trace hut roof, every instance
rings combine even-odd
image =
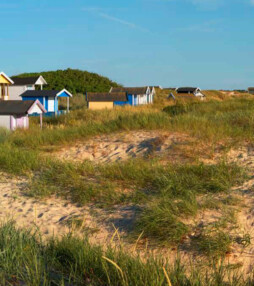
[[[148,87],[149,86],[144,86],[146,87],[117,87],[111,88],[110,92],[124,92],[128,94],[132,94],[137,95],[146,94]]]
[[[119,92],[101,93],[93,93],[89,92],[88,94],[87,92],[87,101],[90,102],[107,102],[122,101],[126,102],[127,100],[127,96],[126,92]]]
[[[43,106],[42,106],[38,100],[37,101],[31,100],[24,101],[18,100],[5,100],[7,101],[1,100],[0,103],[0,115],[26,115],[34,104],[36,104],[40,107],[43,112],[47,112],[46,111]]]
[[[60,91],[58,90],[28,90],[24,92],[24,93],[19,96],[24,97],[44,97],[48,96],[49,97],[54,97],[61,96],[62,93],[64,93],[68,94],[68,96],[72,97],[72,94],[66,90],[64,89]]]
[[[14,85],[34,85],[39,84],[38,81],[40,81],[44,84],[47,84],[46,80],[41,76],[37,76],[33,77],[23,77],[25,78],[17,77],[12,77],[12,79],[14,83]]]

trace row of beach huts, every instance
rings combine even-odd
[[[4,127],[10,130],[14,130],[18,128],[22,128],[26,129],[29,128],[29,116],[40,116],[40,124],[42,128],[43,115],[51,116],[55,116],[65,112],[69,112],[69,101],[72,96],[70,92],[65,89],[60,91],[54,90],[43,90],[43,86],[47,84],[46,80],[42,76],[22,78],[15,77],[9,78],[4,72],[0,72],[0,127]],[[63,111],[59,111],[59,98],[66,98],[67,104],[67,110]]]
[[[70,98],[72,98],[72,94],[66,89],[60,90],[44,90],[43,88],[47,83],[43,76],[31,77],[26,77],[22,78],[18,77],[8,77],[4,72],[0,72],[0,127],[4,127],[10,130],[14,130],[18,128],[29,128],[29,116],[40,116],[40,124],[42,128],[43,115],[50,116],[56,116],[64,113],[68,113],[70,109]],[[156,88],[162,89],[160,86],[156,87],[113,87],[107,92],[101,93],[95,93],[89,92],[85,94],[88,108],[94,110],[106,109],[111,109],[117,106],[122,106],[126,105],[135,106],[149,104],[153,104],[156,92]],[[200,88],[179,88],[175,90],[180,97],[193,96],[203,99],[204,97]],[[66,110],[59,110],[59,101],[60,97],[66,99]],[[175,97],[171,92],[171,96],[175,99]]]

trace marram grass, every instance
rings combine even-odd
[[[71,234],[59,239],[53,238],[46,242],[41,242],[39,233],[33,233],[28,230],[17,229],[13,223],[9,222],[0,226],[0,285],[29,285],[33,286],[66,285],[80,286],[78,285],[109,286],[172,286],[176,285],[197,286],[242,286],[253,285],[254,281],[252,276],[244,278],[242,274],[233,271],[223,262],[214,263],[208,271],[200,271],[199,267],[195,268],[194,264],[188,269],[182,264],[178,257],[173,265],[164,260],[160,260],[150,256],[141,258],[138,254],[127,254],[124,249],[114,248],[107,246],[102,247],[89,244],[88,238],[75,238]]]

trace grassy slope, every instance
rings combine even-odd
[[[221,164],[208,166],[198,164],[190,165],[160,165],[157,161],[137,160],[121,163],[117,163],[106,166],[102,164],[95,166],[91,163],[77,164],[69,164],[41,157],[39,152],[42,148],[64,144],[71,144],[73,140],[85,138],[103,133],[110,133],[122,130],[155,129],[184,132],[196,137],[200,141],[218,143],[232,141],[239,143],[253,140],[254,114],[254,104],[252,99],[243,97],[236,98],[230,97],[221,101],[216,92],[205,102],[193,104],[189,102],[180,102],[174,103],[168,100],[166,92],[162,92],[157,97],[155,105],[151,106],[134,108],[118,108],[112,111],[101,111],[95,112],[84,109],[78,109],[70,114],[56,119],[48,119],[44,130],[40,131],[37,126],[36,118],[30,131],[17,131],[11,134],[3,132],[0,136],[0,169],[15,174],[27,174],[33,172],[37,174],[33,179],[30,189],[29,194],[35,196],[48,196],[55,193],[69,198],[75,202],[87,203],[93,202],[102,207],[107,207],[113,204],[135,204],[143,206],[137,222],[135,231],[137,236],[144,230],[144,236],[158,243],[178,243],[189,231],[189,227],[182,218],[193,216],[201,209],[211,207],[207,201],[202,205],[198,200],[199,195],[206,195],[214,200],[219,192],[230,195],[230,188],[245,179],[245,175],[242,169],[234,165]],[[218,226],[213,234],[202,233],[195,245],[199,250],[210,255],[211,251],[219,256],[224,256],[233,240],[223,232],[223,227]],[[133,190],[127,195],[118,190],[127,186]],[[230,223],[228,216],[225,212],[221,225]],[[227,201],[224,206],[221,202],[221,208],[227,210],[226,206],[231,204]],[[95,183],[87,183],[89,178],[95,178]],[[166,110],[162,111],[166,106],[170,106]]]

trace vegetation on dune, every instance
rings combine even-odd
[[[197,238],[193,240],[194,247],[201,252],[204,253],[210,257],[212,257],[216,258],[217,257],[224,256],[225,254],[229,254],[231,250],[232,238],[229,233],[224,232],[223,230],[217,229],[215,229],[217,228],[213,229],[208,232],[207,231],[203,233]]]
[[[32,128],[26,132],[18,130],[10,136],[9,141],[16,146],[21,147],[37,149],[46,145],[53,145],[66,144],[71,141],[80,139],[84,139],[95,135],[104,134],[108,134],[122,130],[129,131],[127,130],[150,129],[162,129],[168,125],[168,115],[155,111],[144,110],[140,109],[133,113],[130,109],[126,108],[127,109],[118,109],[111,112],[107,110],[95,113],[89,110],[79,110],[72,114],[54,119],[46,119],[46,123],[49,127],[41,131],[36,127]]]
[[[107,165],[97,165],[87,162],[80,164],[67,163],[48,160],[42,160],[36,167],[36,173],[27,189],[27,194],[38,198],[47,196],[56,195],[69,199],[73,202],[79,204],[96,203],[97,207],[107,207],[124,204],[142,206],[135,224],[134,235],[138,235],[144,231],[144,237],[162,244],[179,243],[188,232],[188,225],[181,221],[186,218],[195,216],[201,207],[198,201],[199,196],[210,195],[215,197],[217,193],[229,193],[231,187],[242,183],[246,176],[244,171],[235,165],[222,164],[207,166],[203,164],[199,165],[179,166],[170,164],[163,166],[158,163],[145,160],[135,160]],[[221,201],[221,208],[231,203]],[[15,163],[16,157],[11,157],[14,159],[9,159],[16,168]],[[133,190],[127,193],[122,191],[127,188]],[[30,162],[31,156],[23,160]],[[18,157],[19,163],[23,158]]]
[[[61,90],[65,88],[69,91],[75,94],[80,93],[84,94],[87,92],[105,92],[109,91],[111,87],[115,87],[120,86],[115,82],[111,81],[109,78],[93,73],[87,71],[83,71],[74,69],[69,69],[65,70],[50,71],[37,73],[24,73],[15,76],[20,77],[26,77],[37,76],[42,75],[48,83],[44,88],[49,90],[53,89],[54,90]]]
[[[137,234],[144,230],[144,236],[155,241],[164,244],[176,243],[181,241],[188,232],[188,226],[183,220],[196,215],[201,206],[197,199],[203,195],[214,195],[217,193],[229,192],[231,187],[241,182],[245,176],[242,170],[236,166],[220,164],[212,166],[199,165],[187,166],[173,166],[165,170],[165,174],[160,172],[160,175],[154,177],[156,189],[151,189],[152,195],[150,195],[146,205],[141,213],[136,225],[136,230]]]
[[[213,90],[202,90],[202,92],[205,96],[205,101],[210,100],[222,101],[227,100],[241,98],[254,98],[246,91],[236,91],[238,90],[233,91]],[[191,96],[189,98],[179,99],[177,95],[178,95],[176,91],[174,90],[168,90],[164,91],[158,92],[160,93],[158,94],[165,98],[165,95],[172,93],[178,101],[187,102],[191,102],[195,101],[195,98]],[[200,103],[200,99],[196,99],[198,103],[199,101]]]
[[[240,203],[231,192],[232,187],[241,184],[247,177],[245,170],[237,165],[224,162],[207,165],[199,163],[198,159],[192,164],[182,163],[162,162],[152,157],[108,164],[97,164],[87,161],[80,163],[63,162],[54,159],[51,153],[60,146],[66,144],[70,145],[76,140],[86,139],[96,135],[133,130],[162,130],[187,134],[196,139],[195,144],[210,144],[211,148],[220,144],[227,148],[231,144],[253,142],[254,116],[254,100],[242,97],[222,99],[222,93],[215,93],[205,102],[172,102],[163,91],[158,96],[154,105],[135,107],[119,107],[113,110],[92,111],[86,109],[83,97],[77,97],[73,104],[71,113],[57,118],[45,118],[43,131],[38,128],[38,118],[31,118],[31,130],[16,130],[13,134],[0,129],[0,171],[27,176],[30,183],[27,187],[26,194],[37,198],[57,195],[79,204],[93,203],[102,208],[109,208],[116,205],[127,205],[136,206],[138,210],[134,227],[129,237],[134,240],[142,234],[141,243],[146,240],[156,245],[165,245],[176,246],[183,242],[187,237],[191,239],[191,244],[196,251],[201,252],[217,263],[219,257],[227,256],[236,238],[224,230],[235,226],[234,217],[231,206],[235,206]],[[134,258],[119,250],[91,246],[86,239],[82,240],[70,236],[44,244],[28,232],[16,230],[13,225],[8,224],[0,228],[0,279],[4,285],[23,282],[29,285],[91,285],[168,285],[163,266],[168,274],[173,285],[253,285],[253,280],[247,281],[241,277],[228,272],[225,265],[209,269],[209,274],[203,274],[194,269],[187,275],[183,266],[178,261],[174,266],[151,259],[145,260],[138,257]],[[220,211],[221,217],[217,223],[207,225],[192,239],[190,233],[193,226],[190,222],[201,211],[209,209]]]
[[[4,172],[20,175],[28,174],[29,173],[38,169],[41,165],[41,160],[39,160],[39,156],[38,152],[30,150],[21,150],[12,146],[7,143],[5,143],[0,145],[0,169]]]
[[[239,274],[234,273],[227,264],[221,263],[212,267],[209,272],[193,268],[188,272],[178,258],[172,266],[166,261],[149,257],[145,260],[138,256],[132,256],[121,249],[111,248],[110,246],[103,248],[100,246],[92,246],[86,238],[82,239],[73,237],[72,235],[65,236],[60,240],[53,238],[48,242],[43,243],[38,235],[26,230],[18,230],[13,223],[7,223],[0,226],[0,275],[1,285],[41,285],[45,286],[52,285],[87,285],[102,286],[100,285],[117,286],[145,285],[154,286],[179,285],[222,286],[227,285],[236,286],[253,285],[253,281],[252,277],[246,278]]]
[[[30,196],[39,197],[46,197],[55,194],[71,200],[72,202],[80,204],[95,203],[99,207],[108,207],[118,204],[128,204],[142,206],[135,225],[134,233],[138,235],[144,230],[144,237],[163,244],[178,243],[188,232],[188,226],[183,222],[184,218],[195,216],[199,208],[210,208],[209,204],[200,205],[198,201],[199,196],[215,196],[219,193],[229,193],[231,187],[242,183],[246,176],[244,170],[235,165],[231,165],[223,163],[216,165],[205,165],[201,164],[183,165],[168,164],[163,166],[158,162],[144,159],[134,160],[104,165],[104,164],[95,165],[89,161],[79,164],[56,161],[44,156],[40,156],[38,151],[21,151],[16,147],[12,148],[5,144],[0,154],[0,170],[15,174],[28,174],[35,172],[26,191]],[[221,200],[221,208],[231,203],[227,200],[224,205]],[[132,191],[126,193],[122,191],[127,188]]]
[[[193,136],[201,142],[220,143],[231,141],[237,143],[254,140],[254,135],[253,131],[254,125],[254,100],[240,98],[228,100],[222,102],[214,101],[194,103],[190,103],[186,106],[181,103],[163,108],[164,111],[155,107],[143,106],[135,108],[128,107],[118,108],[112,110],[92,111],[85,108],[76,110],[67,115],[56,118],[48,118],[44,120],[44,131],[38,130],[38,119],[34,118],[34,125],[28,131],[18,130],[14,133],[8,136],[8,141],[15,146],[20,147],[37,149],[47,145],[56,146],[62,144],[66,144],[74,140],[83,139],[96,135],[103,134],[107,134],[119,131],[138,130],[153,130],[158,129],[185,133]]]

